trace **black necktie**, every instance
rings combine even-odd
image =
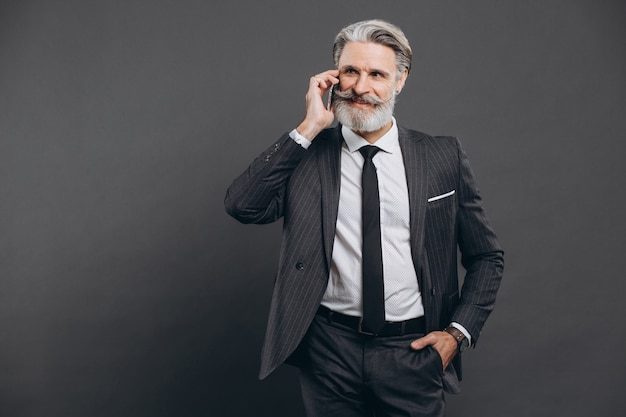
[[[372,159],[381,148],[367,145],[359,149],[365,160],[362,173],[362,231],[363,237],[362,254],[363,276],[363,314],[362,331],[377,334],[383,327],[385,322],[383,270],[380,223],[380,206],[377,175]]]

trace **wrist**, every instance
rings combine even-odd
[[[457,328],[453,326],[449,326],[442,330],[452,336],[457,343],[458,351],[462,352],[469,346],[469,342],[467,338],[463,332]]]
[[[296,128],[297,133],[308,140],[308,141],[312,142],[313,140],[323,129],[320,129],[319,127],[304,120],[299,124]]]

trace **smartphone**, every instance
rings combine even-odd
[[[328,95],[327,109],[330,111],[335,99],[335,89],[338,88],[339,88],[339,84],[334,84],[331,88]]]

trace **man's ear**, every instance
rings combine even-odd
[[[397,95],[401,92],[404,87],[406,80],[408,76],[408,70],[404,69],[406,70],[403,70],[396,84],[396,88],[395,88]]]

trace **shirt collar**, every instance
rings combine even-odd
[[[395,119],[392,115],[392,128],[376,141],[374,145],[378,147],[386,153],[393,153],[399,151],[398,132],[398,127]],[[358,151],[362,146],[371,145],[370,143],[350,129],[342,125],[341,131],[345,142],[348,148],[351,153]]]

